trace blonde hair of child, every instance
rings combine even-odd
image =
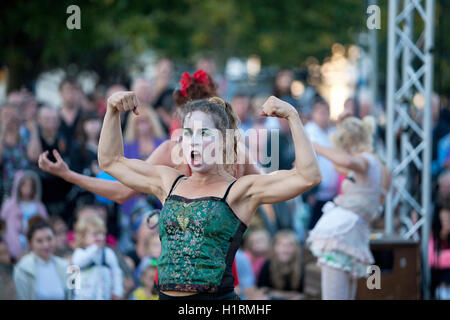
[[[106,227],[104,221],[100,217],[96,216],[82,216],[77,222],[75,226],[75,247],[85,247],[84,240],[86,235],[89,230],[94,230],[99,231],[106,234]]]

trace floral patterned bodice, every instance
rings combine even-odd
[[[159,230],[160,234],[162,249],[158,264],[158,279],[160,290],[165,290],[189,292],[224,292],[234,288],[231,268],[235,255],[240,243],[246,226],[234,213],[226,201],[226,197],[221,198],[212,196],[193,199],[189,199],[178,195],[168,195],[160,214]]]

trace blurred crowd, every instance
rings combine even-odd
[[[163,58],[157,64],[155,78],[136,78],[129,88],[120,83],[111,85],[103,92],[87,95],[75,78],[66,77],[59,83],[59,92],[62,102],[58,109],[36,100],[34,93],[25,89],[10,93],[0,109],[0,299],[156,299],[157,261],[161,248],[158,230],[149,228],[146,219],[148,214],[162,207],[156,196],[140,194],[126,201],[113,201],[92,193],[67,181],[71,173],[111,180],[115,180],[100,170],[97,160],[97,150],[107,98],[116,91],[133,90],[142,104],[139,118],[124,112],[121,117],[125,156],[144,160],[181,125],[173,94],[179,75],[174,72],[172,61]],[[340,193],[340,186],[345,177],[337,172],[330,161],[318,155],[319,164],[324,178],[319,186],[296,198],[258,211],[236,256],[238,283],[237,289],[242,299],[305,299],[308,293],[305,287],[305,268],[313,259],[304,244],[307,234],[321,217],[323,205]],[[296,75],[290,70],[281,70],[274,78],[272,91],[255,94],[240,90],[227,91],[231,86],[226,77],[216,74],[213,61],[204,60],[195,67],[205,69],[217,82],[221,96],[231,96],[230,101],[240,121],[251,155],[266,172],[277,169],[292,169],[295,157],[293,143],[288,123],[281,119],[260,117],[260,108],[267,97],[274,95],[298,108],[302,121],[311,140],[325,146],[332,146],[329,135],[337,126],[330,118],[330,105],[317,94],[306,107],[290,91]],[[433,98],[433,218],[430,242],[430,262],[433,272],[433,293],[444,285],[450,286],[450,113],[436,94]],[[345,101],[344,111],[360,118],[370,113],[370,105],[363,104],[355,97]],[[53,174],[40,169],[38,163],[41,156],[55,164]],[[380,122],[377,129],[377,141],[384,141],[385,130]],[[278,130],[278,138],[273,142],[272,134],[250,129]],[[384,229],[383,217],[373,227],[380,232]],[[412,186],[420,190],[420,171]],[[76,276],[82,275],[81,290],[77,289]],[[99,257],[89,250],[93,246],[102,253]],[[279,159],[276,168],[267,159]],[[441,298],[449,291],[442,290]]]

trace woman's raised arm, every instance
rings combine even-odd
[[[175,178],[180,173],[176,170],[166,166],[153,166],[141,160],[135,159],[128,159],[124,157],[123,148],[123,142],[119,115],[121,111],[131,110],[138,116],[138,100],[133,92],[117,92],[108,99],[106,112],[100,136],[98,151],[98,159],[101,169],[115,178],[125,185],[139,192],[154,194],[162,201],[164,198],[168,189]]]
[[[272,96],[264,104],[262,108],[262,116],[272,116],[287,119],[291,129],[295,150],[295,168],[291,170],[279,170],[269,174],[255,175],[251,175],[243,177],[236,183],[236,188],[230,192],[230,201],[234,197],[243,197],[248,199],[248,201],[237,201],[247,207],[240,212],[252,212],[261,204],[282,202],[293,198],[321,183],[321,175],[320,170],[314,150],[305,132],[297,111],[292,105],[277,98]],[[248,221],[247,217],[241,217]]]

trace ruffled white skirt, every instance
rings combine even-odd
[[[328,201],[322,209],[323,215],[309,234],[307,241],[311,251],[318,259],[318,265],[323,264],[349,272],[351,276],[359,278],[368,276],[367,267],[374,263],[373,255],[370,250],[370,229],[368,223],[356,213],[338,206],[333,201]]]

